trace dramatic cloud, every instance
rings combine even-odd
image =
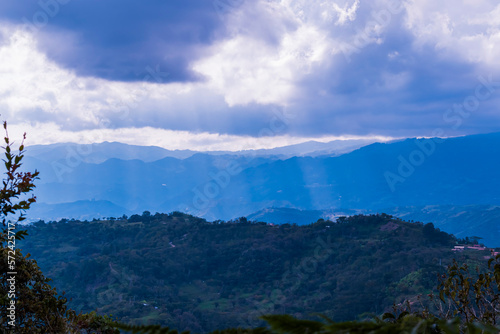
[[[410,1],[406,5],[408,15],[405,23],[408,30],[412,32],[415,38],[414,43],[417,48],[428,46],[435,48],[437,55],[451,59],[458,57],[469,62],[476,63],[482,67],[499,69],[500,65],[498,61],[500,54],[500,4],[492,1],[465,1],[461,6],[456,6],[456,2],[450,1],[433,2],[429,1]]]
[[[140,81],[148,66],[152,67],[159,66],[168,72],[167,81],[187,81],[196,80],[196,75],[189,70],[190,61],[199,57],[200,47],[209,45],[216,35],[224,34],[223,23],[224,12],[216,10],[211,1],[197,0],[171,1],[152,0],[146,3],[129,0],[110,0],[106,1],[92,0],[81,1],[75,0],[46,0],[23,2],[7,0],[0,4],[0,16],[16,24],[26,24],[31,31],[37,33],[39,48],[45,52],[49,57],[65,67],[75,70],[78,75],[95,76],[112,80],[131,81]]]
[[[12,123],[27,125],[34,131],[41,131],[44,124],[67,140],[68,134],[101,132],[116,139],[123,133],[143,138],[140,131],[166,138],[179,135],[193,146],[197,138],[216,138],[210,143],[236,148],[249,138],[274,137],[271,143],[295,142],[314,137],[363,136],[405,137],[409,136],[452,135],[498,131],[500,87],[500,5],[490,0],[473,1],[323,0],[230,0],[166,2],[47,0],[25,3],[8,0],[0,4],[0,103],[2,116]]]

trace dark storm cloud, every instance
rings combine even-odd
[[[0,18],[15,23],[29,23],[30,28],[37,27],[39,48],[52,59],[67,68],[75,70],[80,76],[93,76],[112,80],[127,81],[140,81],[148,74],[148,68],[157,68],[169,74],[162,79],[166,82],[198,80],[196,75],[189,70],[189,63],[200,56],[200,48],[211,43],[217,34],[223,34],[223,21],[221,16],[227,8],[217,9],[210,0],[153,1],[110,0],[106,1],[94,0],[58,0],[22,1],[5,0],[0,3]]]
[[[465,61],[459,57],[451,58],[442,56],[437,48],[428,46],[416,47],[414,37],[410,31],[398,28],[403,24],[398,20],[394,20],[392,28],[387,30],[382,43],[366,45],[357,52],[352,54],[348,62],[343,53],[335,56],[335,65],[327,70],[322,68],[302,81],[300,85],[302,93],[295,101],[290,111],[299,115],[289,129],[295,135],[311,136],[320,133],[329,133],[359,135],[382,134],[392,136],[432,136],[437,129],[442,129],[446,135],[454,135],[497,131],[500,117],[492,111],[496,110],[500,90],[481,103],[469,116],[463,118],[457,127],[457,115],[447,111],[452,107],[462,104],[467,97],[474,96],[476,87],[482,84],[478,77],[487,77],[491,72],[480,68],[477,64]]]

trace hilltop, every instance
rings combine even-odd
[[[41,221],[28,228],[29,237],[21,247],[32,255],[59,291],[65,291],[72,308],[84,311],[98,310],[102,314],[112,314],[127,323],[158,323],[182,330],[189,329],[195,332],[206,332],[221,327],[254,326],[260,324],[256,318],[261,314],[285,313],[305,318],[316,312],[324,313],[336,321],[354,319],[364,313],[380,313],[406,298],[429,292],[437,283],[436,277],[454,257],[463,262],[484,265],[489,252],[469,250],[457,253],[450,250],[459,242],[456,238],[427,224],[407,222],[387,215],[340,217],[334,222],[320,219],[316,223],[302,226],[286,224],[277,226],[240,219],[226,222],[220,221],[209,222],[204,219],[177,212],[166,214],[145,212],[141,215],[92,221],[65,220],[46,224]]]

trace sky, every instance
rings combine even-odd
[[[1,0],[0,6],[0,117],[8,121],[11,137],[28,132],[27,144],[46,144],[60,142],[89,143],[115,141],[139,145],[155,145],[171,149],[232,150],[274,147],[314,140],[373,138],[382,141],[395,138],[439,136],[443,137],[500,131],[500,4],[492,0],[401,1],[397,0],[160,0],[142,1],[120,0],[49,0],[31,1]]]

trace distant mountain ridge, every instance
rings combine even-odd
[[[32,218],[36,217],[40,219],[48,218],[52,220],[68,219],[77,217],[78,219],[85,220],[91,220],[95,218],[114,217],[119,217],[132,214],[132,212],[109,201],[99,200],[100,201],[90,200],[81,200],[76,202],[66,203],[49,204],[41,203],[35,203],[30,210],[29,217],[32,217],[29,221],[37,220]]]
[[[313,223],[321,219],[326,219],[334,221],[341,216],[351,216],[362,213],[367,211],[359,210],[302,210],[290,208],[279,208],[273,207],[271,208],[266,208],[251,214],[246,217],[249,221],[259,221],[276,224],[290,224],[305,225]]]
[[[154,146],[141,146],[124,144],[116,142],[102,142],[104,143],[87,144],[65,143],[45,145],[37,145],[29,146],[26,153],[26,156],[47,162],[71,160],[98,164],[112,158],[124,160],[140,160],[146,162],[151,162],[162,159],[166,157],[172,157],[180,159],[184,159],[195,154],[195,151],[187,150],[167,150],[163,148]]]
[[[290,208],[304,210],[365,210],[376,213],[388,208],[403,207],[490,205],[500,205],[500,132],[445,139],[409,139],[388,143],[374,143],[339,156],[296,157],[285,159],[274,156],[215,155],[199,153],[183,159],[168,157],[153,161],[109,159],[101,163],[90,163],[80,160],[68,160],[48,161],[49,153],[26,157],[25,168],[41,170],[41,177],[35,190],[40,204],[49,205],[91,200],[108,202],[109,211],[99,210],[102,217],[116,215],[112,205],[123,208],[128,212],[170,212],[176,210],[215,220],[246,216],[267,208]],[[50,219],[55,218],[47,206],[36,218]],[[67,210],[68,218],[81,218],[83,209]],[[98,212],[84,212],[86,216]]]
[[[295,156],[311,156],[330,155],[334,156],[350,152],[356,149],[366,145],[372,144],[376,140],[359,139],[354,140],[337,140],[324,143],[315,141],[310,141],[298,144],[269,149],[265,149],[234,151],[204,151],[182,150],[168,150],[161,147],[153,146],[144,146],[132,145],[115,142],[106,142],[90,144],[63,143],[44,145],[34,145],[30,146],[26,153],[27,156],[47,162],[71,160],[98,164],[104,162],[109,159],[132,160],[140,160],[146,162],[151,162],[167,158],[186,159],[196,154],[221,155],[254,156],[258,156],[288,158]]]

